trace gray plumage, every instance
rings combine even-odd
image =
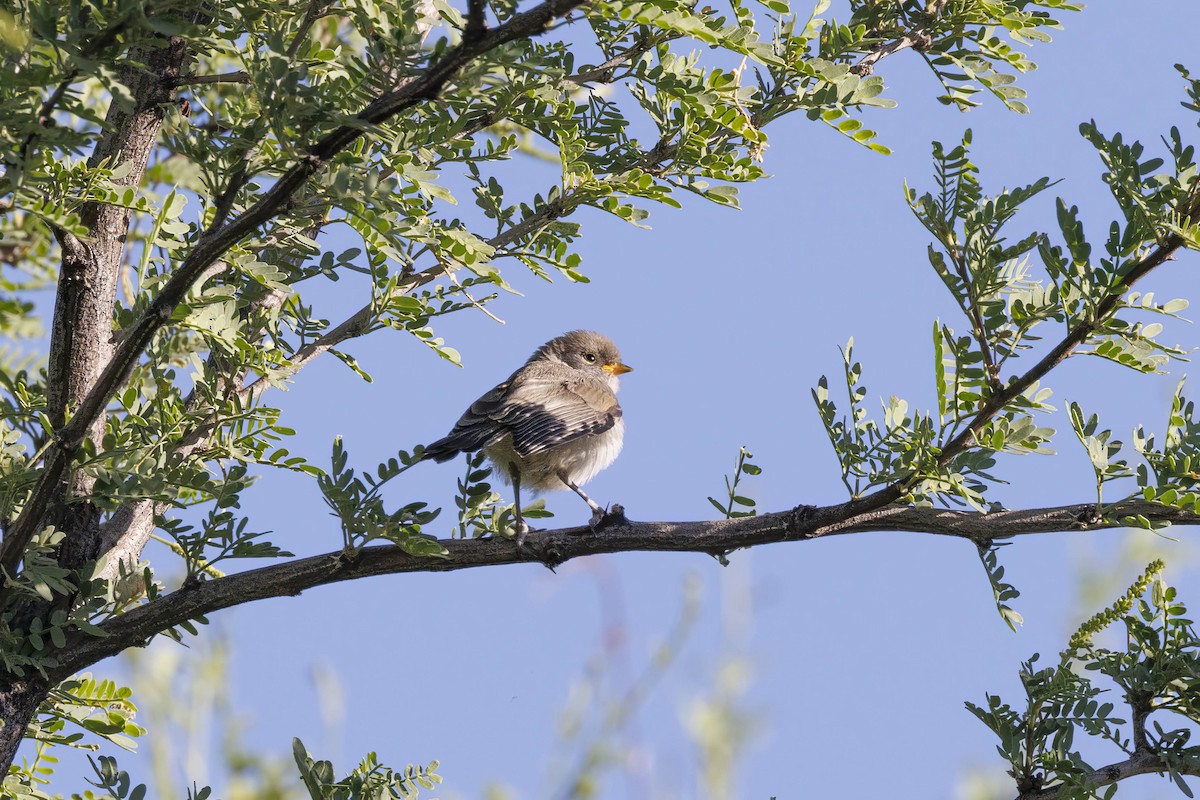
[[[609,338],[591,331],[571,331],[540,346],[522,367],[471,405],[448,435],[426,447],[424,456],[443,463],[460,453],[484,449],[500,476],[512,482],[516,495],[519,542],[527,528],[520,514],[520,486],[542,491],[571,488],[593,508],[593,525],[603,516],[603,510],[578,487],[613,462],[621,449],[623,437],[622,411],[616,397],[620,374],[631,370],[621,362],[619,351]]]

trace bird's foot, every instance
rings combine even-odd
[[[528,524],[522,520],[517,523],[516,530],[517,534],[516,539],[516,543],[519,550],[524,548],[525,541],[528,534],[532,530]]]
[[[604,528],[624,524],[628,521],[625,515],[625,510],[623,506],[619,504],[613,504],[609,509],[602,509],[598,507],[594,508],[589,522],[589,526],[593,532],[597,532]]]

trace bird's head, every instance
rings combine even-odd
[[[541,358],[558,361],[570,367],[587,371],[596,371],[604,377],[613,379],[622,374],[633,370],[622,362],[617,346],[607,337],[592,331],[577,330],[566,333],[548,342],[540,348],[531,360]]]

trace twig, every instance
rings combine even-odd
[[[944,468],[970,446],[978,432],[997,414],[1067,358],[1097,330],[1115,310],[1125,292],[1154,269],[1173,258],[1175,252],[1184,245],[1180,237],[1173,235],[1153,250],[1112,287],[1108,295],[1098,304],[1091,320],[1079,323],[1045,356],[1027,371],[998,390],[991,393],[968,425],[943,446],[937,460],[937,465]],[[853,499],[843,504],[851,518],[858,514],[882,508],[896,502],[903,497],[907,484],[904,479],[860,498]]]
[[[1183,246],[1183,240],[1173,234],[1153,250],[1112,287],[1109,293],[1098,305],[1091,319],[1078,324],[1044,357],[1021,376],[990,396],[968,426],[944,446],[938,461],[940,466],[945,466],[963,450],[990,419],[1003,408],[1012,402],[1068,357],[1098,329],[1115,310],[1125,292],[1154,269],[1173,258],[1175,252]]]
[[[332,0],[310,0],[299,27],[286,52],[289,59],[294,57],[303,43],[310,29],[317,19],[327,11],[332,3]]]
[[[645,37],[635,42],[627,49],[615,55],[596,66],[564,78],[563,81],[579,84],[595,82],[608,83],[615,78],[615,68],[637,58],[659,45],[682,38],[682,34],[668,34],[656,37]]]
[[[236,71],[228,73],[186,76],[181,78],[175,82],[175,86],[179,87],[183,86],[222,83],[228,83],[247,84],[251,83],[251,76],[246,71]]]
[[[39,108],[37,119],[38,128],[28,134],[20,147],[19,163],[23,168],[27,160],[29,152],[42,132],[53,124],[53,113],[71,85],[79,74],[78,68],[71,68],[60,82]],[[81,54],[85,58],[92,58],[115,40],[121,31],[130,23],[132,16],[128,14],[123,16],[106,29],[93,37],[88,41]]]
[[[931,44],[931,36],[926,27],[922,26],[894,40],[881,44],[850,67],[850,71],[860,76],[867,76],[871,74],[876,63],[885,57],[909,48],[915,48],[923,53]]]
[[[478,301],[469,293],[458,279],[456,275],[456,270],[446,269],[446,276],[451,280],[460,291],[463,296],[469,301],[471,305],[499,324],[505,324],[504,320],[500,319],[488,310],[483,304]]]
[[[970,322],[975,340],[980,348],[987,376],[987,382],[990,389],[994,390],[999,388],[1000,374],[991,346],[985,335],[986,328],[972,289],[972,283],[965,256],[956,246],[950,254],[959,278],[963,283],[963,289],[966,294],[966,302],[959,305]]]

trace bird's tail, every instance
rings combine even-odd
[[[448,435],[426,446],[423,457],[440,463],[447,461],[462,453],[474,452],[488,446],[496,440],[497,432],[484,426],[457,426]]]
[[[450,435],[436,441],[425,447],[422,458],[425,460],[433,460],[439,463],[445,462],[453,458],[463,451],[461,447],[455,442],[456,436]]]

